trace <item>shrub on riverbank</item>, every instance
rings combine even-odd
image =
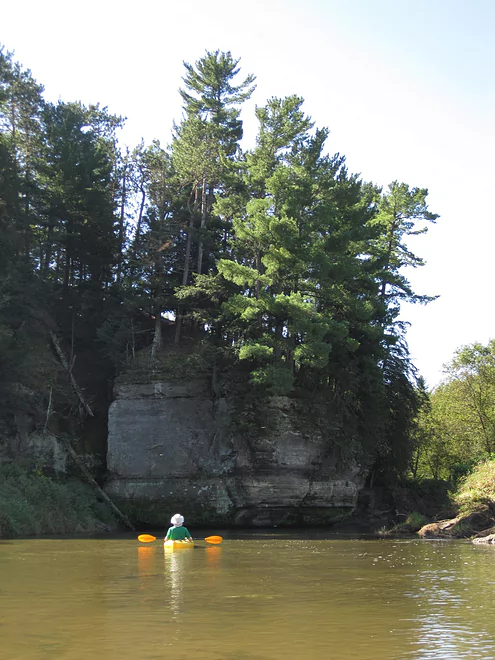
[[[10,464],[5,466],[0,466],[0,537],[9,537],[52,534],[93,533],[112,529],[117,527],[114,517],[106,504],[98,500],[90,486],[75,480],[60,482],[36,472],[27,472],[18,466]]]

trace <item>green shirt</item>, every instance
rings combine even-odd
[[[191,537],[191,535],[187,528],[183,526],[173,526],[168,529],[165,540],[183,540]]]

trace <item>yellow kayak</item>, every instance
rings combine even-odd
[[[167,550],[179,550],[193,548],[195,543],[183,540],[168,540],[164,542],[164,548]]]

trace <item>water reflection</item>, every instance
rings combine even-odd
[[[222,547],[218,546],[210,546],[205,548],[205,552],[207,567],[210,569],[218,569],[220,565],[222,552]]]
[[[412,578],[413,589],[408,592],[409,597],[416,599],[420,612],[416,618],[418,642],[422,658],[448,659],[455,658],[483,659],[495,657],[495,645],[492,625],[486,626],[484,608],[493,608],[493,595],[483,579],[487,563],[478,561],[473,554],[472,546],[465,544],[422,543],[417,545],[419,568]]]
[[[198,543],[196,548],[165,554],[162,542],[139,546],[134,539],[37,541],[29,540],[0,545],[0,660],[86,660],[96,654],[108,660],[159,660],[163,658],[211,660],[273,660],[331,658],[338,660],[430,660],[495,658],[494,548],[482,548],[465,543],[435,543],[413,540],[388,540],[271,538],[228,539],[220,547]]]
[[[173,551],[166,549],[164,552],[164,571],[166,591],[168,591],[169,604],[175,619],[180,614],[182,605],[184,600],[184,589],[187,579],[187,571],[190,566],[194,551],[194,548]]]
[[[143,578],[149,577],[154,574],[155,566],[156,546],[138,546],[137,550],[138,554],[138,568],[140,577]]]

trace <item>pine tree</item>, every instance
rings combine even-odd
[[[302,99],[294,96],[283,99],[271,99],[265,108],[257,110],[260,126],[256,149],[248,155],[245,185],[250,197],[244,207],[236,198],[221,200],[215,208],[226,214],[230,207],[238,210],[233,219],[232,258],[219,260],[218,269],[222,276],[239,287],[239,293],[230,297],[223,309],[238,333],[239,356],[259,364],[252,376],[260,381],[278,380],[282,389],[291,388],[294,376],[309,369],[313,375],[319,371],[326,375],[333,343],[344,342],[351,351],[358,345],[349,335],[350,316],[342,302],[352,300],[352,308],[361,307],[356,299],[355,282],[361,272],[360,252],[367,233],[366,221],[371,215],[360,182],[354,177],[348,177],[343,158],[337,155],[332,158],[322,155],[328,133],[326,129],[312,131],[313,123],[301,110]],[[360,213],[353,212],[353,205],[359,208]],[[354,187],[354,198],[348,191]],[[347,194],[347,205],[342,204]]]
[[[205,256],[208,262],[207,271],[215,265],[208,256],[218,254],[226,229],[219,221],[213,231],[209,227],[213,204],[216,197],[221,196],[237,177],[236,162],[240,155],[239,141],[242,137],[242,125],[239,106],[251,96],[253,89],[254,76],[249,75],[240,83],[236,85],[232,82],[239,72],[239,60],[234,60],[229,52],[225,53],[218,50],[207,54],[193,65],[185,62],[186,74],[183,78],[186,87],[180,91],[184,104],[185,115],[181,124],[175,127],[175,134],[172,148],[174,169],[180,185],[189,190],[188,208],[190,220],[185,230],[186,238],[182,282],[183,287],[189,283],[192,272],[201,275],[205,269]],[[176,343],[179,343],[184,309],[182,305],[177,314]],[[196,251],[195,267],[190,263]]]
[[[15,211],[12,219],[23,245],[23,257],[29,260],[37,237],[36,220],[42,206],[42,197],[38,179],[40,166],[43,158],[43,142],[42,117],[44,102],[42,97],[43,87],[34,80],[30,71],[23,69],[21,65],[13,60],[13,55],[0,46],[0,132],[3,136],[4,144],[12,160],[15,190],[17,199]]]
[[[43,272],[62,284],[65,289],[88,282],[96,292],[112,281],[114,269],[118,261],[118,221],[116,215],[116,204],[114,172],[117,157],[114,132],[121,122],[120,118],[108,114],[105,110],[93,105],[87,108],[78,103],[59,103],[55,105],[48,105],[46,109],[47,150],[45,172],[49,206],[45,225],[47,250],[45,254]]]
[[[380,198],[379,211],[373,223],[377,231],[377,237],[373,244],[372,251],[377,270],[376,275],[379,285],[379,296],[382,312],[391,320],[397,316],[402,301],[426,303],[434,299],[430,296],[422,296],[413,292],[402,270],[407,267],[415,268],[424,265],[424,260],[413,253],[407,245],[408,237],[426,233],[428,229],[425,223],[430,222],[434,223],[439,216],[429,211],[426,201],[428,189],[411,188],[406,184],[395,181],[390,184],[387,192]],[[418,229],[418,221],[421,225]]]

